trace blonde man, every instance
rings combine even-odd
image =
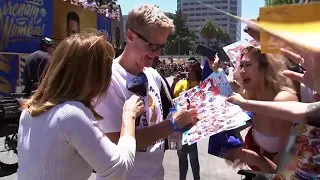
[[[173,21],[157,8],[150,5],[144,5],[133,9],[129,12],[126,24],[127,34],[127,44],[125,50],[118,58],[114,60],[112,68],[112,79],[104,100],[96,107],[96,111],[107,119],[99,121],[99,128],[114,142],[118,142],[120,135],[122,116],[122,108],[124,103],[133,93],[129,87],[141,84],[140,82],[144,81],[139,91],[145,90],[144,99],[145,110],[140,119],[138,119],[136,125],[136,131],[137,151],[133,170],[128,173],[127,179],[132,180],[164,180],[164,173],[162,164],[164,153],[164,143],[163,139],[174,131],[178,131],[187,125],[195,123],[197,114],[195,109],[183,109],[177,112],[172,121],[167,120],[163,120],[162,102],[160,97],[161,81],[161,76],[151,67],[155,57],[160,55],[162,49],[166,44],[168,35],[174,31]]]

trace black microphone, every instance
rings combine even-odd
[[[132,79],[131,81],[127,82],[127,89],[132,92],[143,97],[147,96],[148,80],[145,74],[143,72],[142,74]],[[135,125],[136,127],[139,126],[141,117],[141,114],[140,116],[136,118]]]

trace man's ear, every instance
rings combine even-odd
[[[133,41],[134,39],[134,34],[129,28],[127,31],[127,40],[129,41]]]

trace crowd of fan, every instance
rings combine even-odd
[[[172,58],[169,58],[170,62],[166,62],[165,60],[159,61],[156,67],[156,69],[163,77],[167,77],[174,76],[178,74],[179,74],[182,76],[188,72],[187,68],[186,67],[186,60],[182,62],[177,62],[179,63],[174,62]],[[228,63],[230,62],[219,62],[219,67],[221,67],[228,76],[229,72],[229,67],[231,67],[232,66]]]
[[[120,17],[119,8],[115,7],[118,6],[114,2],[106,0],[65,0],[63,1],[67,1],[74,5],[80,6],[91,11],[93,11],[103,15],[110,18],[119,20],[120,22]]]
[[[186,72],[186,66],[184,62],[180,63],[176,63],[172,60],[174,59],[170,59],[170,62],[166,62],[165,60],[159,62],[156,68],[159,73],[164,77],[169,77],[175,75],[177,73],[181,73]]]

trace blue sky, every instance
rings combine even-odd
[[[128,13],[132,7],[142,4],[154,4],[159,6],[162,11],[167,12],[175,12],[177,7],[176,0],[118,0],[121,6],[122,12],[124,15]],[[246,19],[250,19],[255,18],[258,16],[259,12],[259,7],[264,6],[264,0],[242,0],[242,17]],[[248,36],[244,32],[241,37],[244,39]]]

